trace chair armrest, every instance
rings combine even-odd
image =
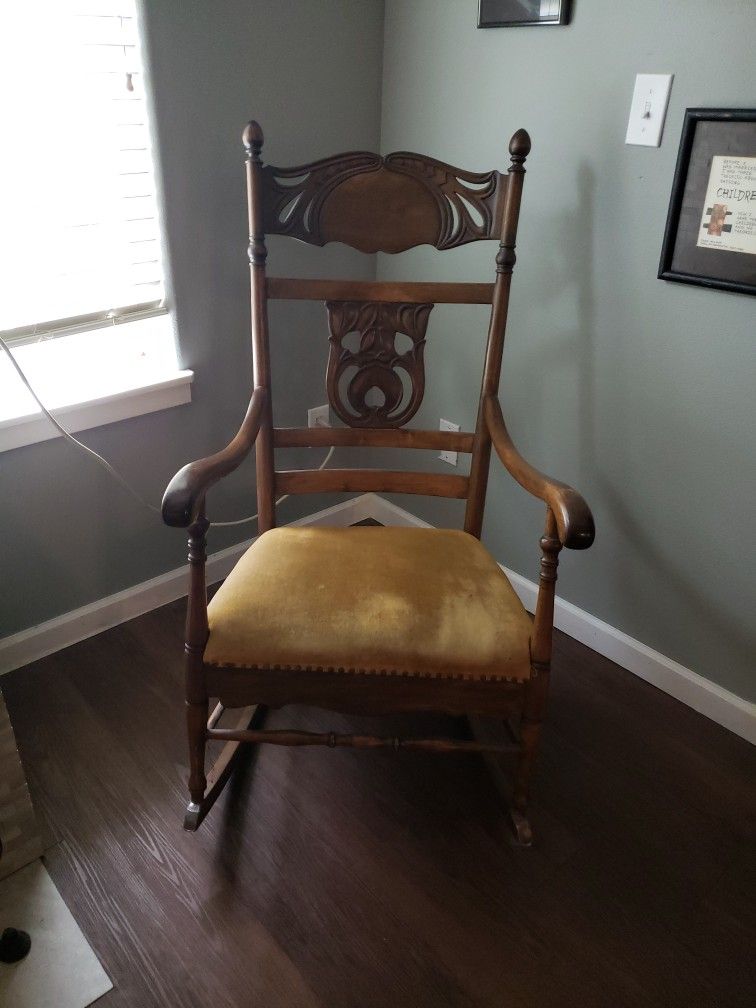
[[[243,422],[233,440],[222,450],[212,455],[184,466],[171,480],[164,494],[162,504],[162,518],[167,525],[177,527],[187,527],[195,521],[207,490],[222,478],[236,469],[250,452],[255,443],[260,427],[267,395],[264,388],[255,388]]]
[[[494,448],[502,463],[518,483],[533,495],[542,500],[550,507],[555,516],[560,541],[564,547],[575,549],[586,549],[593,544],[595,533],[593,518],[590,509],[580,494],[570,487],[545,475],[533,467],[520,455],[512,441],[505,424],[498,399],[489,395],[484,402],[484,417]]]

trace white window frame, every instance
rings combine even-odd
[[[38,396],[68,430],[75,432],[191,402],[192,371],[178,366],[173,319],[163,298],[65,319],[44,320],[0,333]],[[62,436],[46,418],[21,381],[6,353],[0,348],[0,452]]]

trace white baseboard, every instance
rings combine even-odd
[[[16,669],[184,596],[187,590],[187,567],[183,566],[27,629],[0,639],[0,674]],[[371,516],[372,494],[352,499],[293,522],[293,526],[316,525],[346,526]],[[253,540],[249,540],[209,555],[206,568],[208,585],[225,578]]]
[[[756,705],[721,687],[567,601],[556,597],[554,619],[555,627],[741,737],[756,745]],[[430,527],[427,523],[382,497],[372,494],[369,503],[372,508],[371,516],[386,525]],[[532,612],[535,606],[537,584],[500,564],[527,609]]]
[[[738,735],[756,744],[756,706],[708,680],[565,600],[557,598],[555,604],[555,626],[562,631]],[[182,567],[0,640],[0,674],[22,666],[184,596],[187,582],[186,567]],[[386,525],[432,527],[427,523],[375,493],[368,493],[293,522],[294,526],[317,525],[347,526],[371,517]],[[208,584],[224,578],[253,540],[248,540],[208,556],[207,566]],[[537,584],[506,567],[502,567],[527,609],[534,610]]]

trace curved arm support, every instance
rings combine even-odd
[[[188,527],[196,520],[207,490],[214,484],[237,468],[253,448],[260,428],[267,393],[264,388],[258,387],[254,391],[241,427],[232,441],[222,450],[212,455],[184,466],[171,480],[164,494],[162,504],[162,518],[167,525],[177,527]]]
[[[580,494],[569,486],[546,476],[528,463],[519,453],[513,443],[505,424],[498,399],[489,395],[484,402],[484,417],[493,445],[500,460],[516,481],[529,492],[546,503],[551,509],[555,518],[560,542],[565,547],[575,549],[586,549],[593,544],[595,533],[593,518],[590,509]]]

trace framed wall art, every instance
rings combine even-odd
[[[570,0],[479,0],[478,21],[478,28],[535,25],[563,25],[568,23],[570,11]]]
[[[686,110],[663,243],[658,278],[756,295],[756,109],[696,109]]]

